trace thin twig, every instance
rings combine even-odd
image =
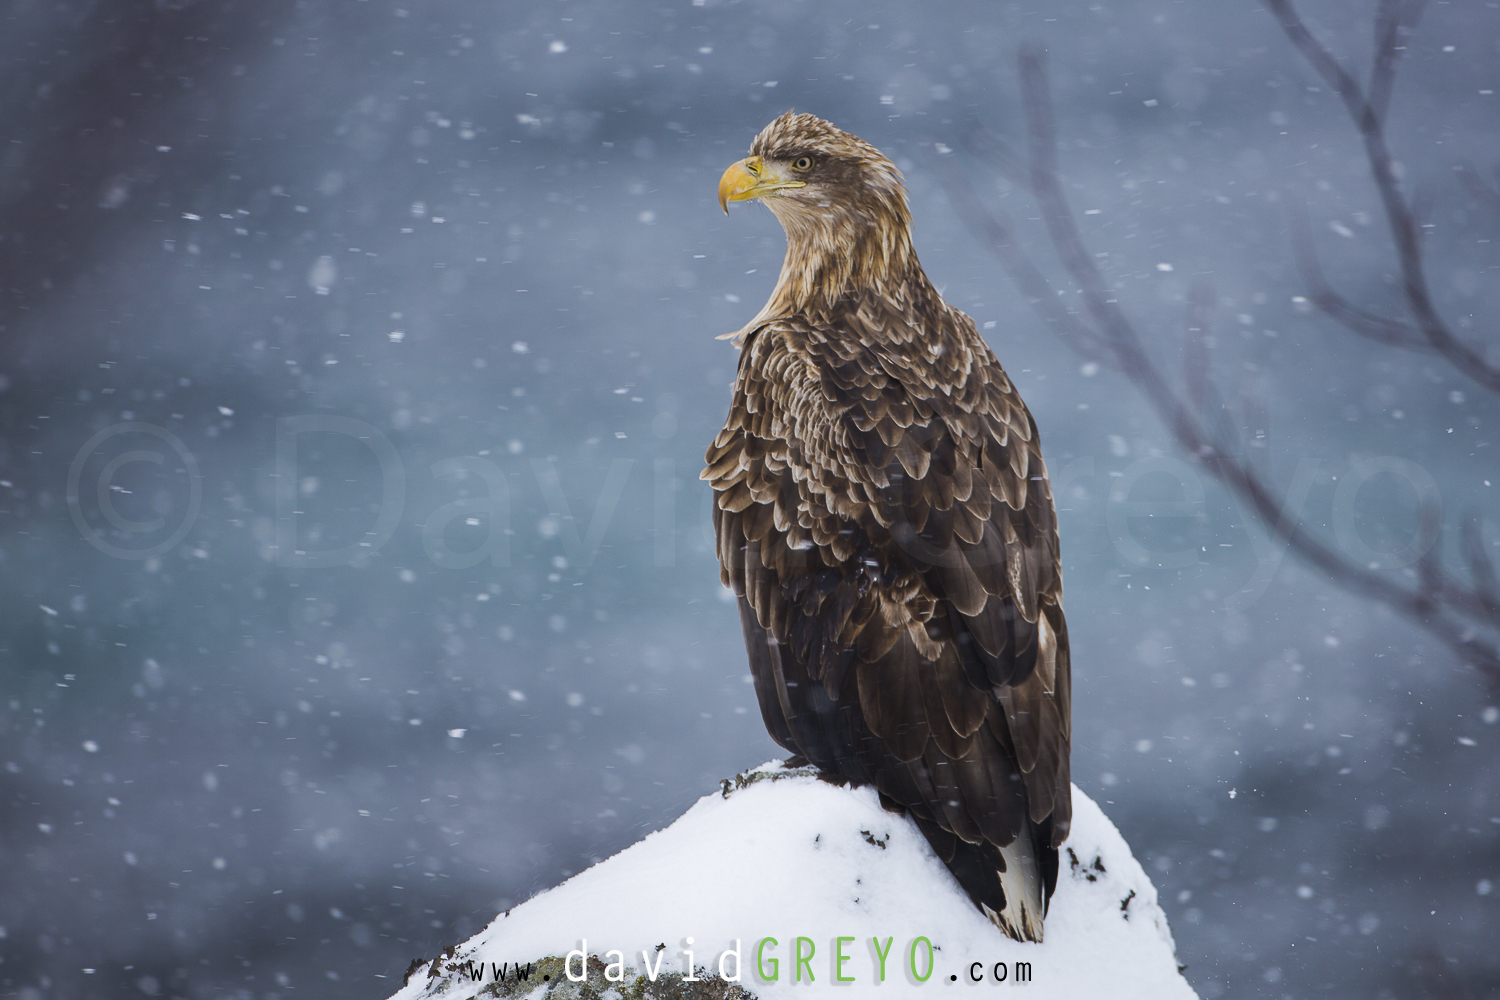
[[[1184,378],[1189,402],[1199,422],[1207,447],[1224,455],[1244,460],[1243,435],[1234,421],[1233,413],[1211,377],[1213,340],[1212,313],[1216,303],[1216,295],[1207,281],[1200,280],[1191,287],[1184,316]]]
[[[1375,119],[1383,125],[1394,86],[1397,64],[1405,47],[1400,43],[1410,32],[1419,18],[1425,5],[1425,0],[1380,0],[1375,23],[1375,55],[1369,88],[1369,100]]]
[[[999,175],[1009,181],[1029,191],[1029,186],[1024,163],[1008,142],[988,129],[976,126],[967,137],[965,145],[973,152],[982,155]]]
[[[1239,392],[1244,427],[1249,436],[1243,459],[1263,476],[1270,479],[1270,455],[1269,451],[1270,415],[1265,370],[1269,363],[1269,350],[1264,340],[1253,340],[1250,347],[1257,360],[1244,362],[1245,374],[1241,376]]]

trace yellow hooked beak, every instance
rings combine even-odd
[[[722,209],[728,214],[727,203],[752,199],[783,189],[805,187],[805,182],[792,180],[782,175],[773,167],[765,163],[760,156],[752,156],[731,165],[722,176],[718,188],[718,198]]]

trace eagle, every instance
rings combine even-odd
[[[918,263],[903,175],[877,148],[811,114],[789,111],[768,124],[719,182],[720,205],[758,198],[784,226],[788,250],[768,303],[732,338],[741,350],[729,416],[706,454],[722,583],[736,595],[754,686],[765,725],[795,766],[813,765],[829,781],[875,787],[885,808],[910,816],[971,899],[996,926],[1016,940],[1039,941],[1070,822],[1070,656],[1063,608],[1057,521],[1035,421],[970,317],[946,303]]]

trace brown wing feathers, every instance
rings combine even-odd
[[[761,709],[776,742],[846,780],[875,784],[886,797],[911,811],[946,862],[973,870],[959,876],[978,903],[998,912],[1006,905],[995,873],[998,849],[1035,835],[1042,869],[1055,872],[1055,850],[1068,828],[1068,663],[1052,505],[1031,419],[992,356],[961,317],[945,312],[947,349],[935,353],[919,341],[884,352],[793,320],[772,324],[746,338],[732,413],[707,455],[723,581],[738,594]],[[828,321],[856,326],[870,321],[864,309]]]
[[[706,455],[723,582],[736,593],[761,712],[775,741],[834,776],[876,786],[885,805],[908,811],[973,900],[1011,936],[1040,941],[1042,916],[1071,816],[1069,773],[1070,671],[1054,509],[1032,417],[969,318],[947,306],[926,278],[910,245],[910,218],[898,170],[873,147],[811,116],[788,113],[769,125],[720,184],[720,200],[761,197],[788,229],[788,254],[771,301],[736,338],[743,351],[729,417]]]

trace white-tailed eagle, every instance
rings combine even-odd
[[[719,182],[720,204],[758,198],[782,223],[789,242],[780,277],[766,306],[735,337],[742,351],[728,419],[706,454],[723,582],[736,593],[754,682],[765,723],[776,742],[836,780],[876,786],[886,807],[909,813],[974,902],[1014,939],[1039,941],[1070,819],[1070,666],[1054,506],[1034,420],[970,317],[946,304],[923,271],[912,245],[911,218],[901,174],[876,148],[812,115],[789,112],[769,124]]]

